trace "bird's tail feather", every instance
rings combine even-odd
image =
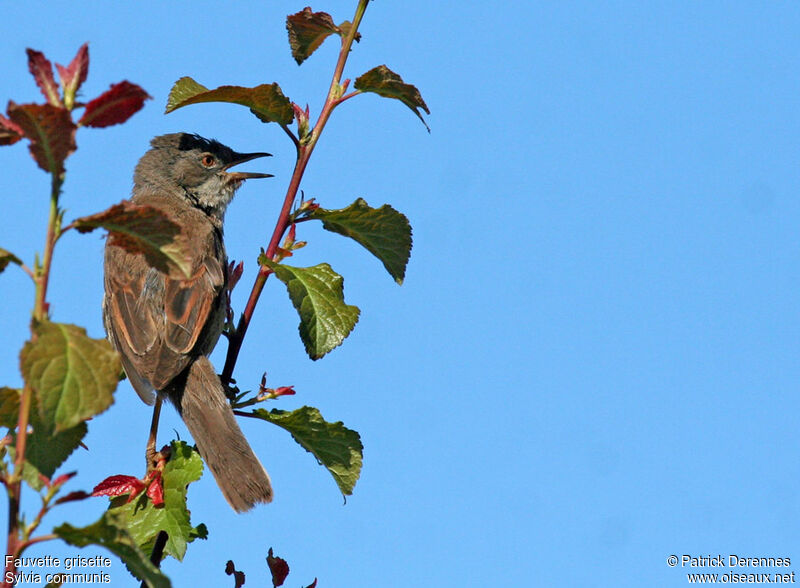
[[[198,450],[214,476],[219,487],[231,507],[238,512],[250,510],[256,503],[269,503],[273,496],[270,478],[247,441],[237,423],[212,364],[206,357],[199,357],[189,368],[182,396],[176,404],[181,415],[197,445]]]

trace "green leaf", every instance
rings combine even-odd
[[[326,263],[307,268],[301,268],[275,263],[262,254],[258,262],[271,268],[278,279],[285,283],[291,300],[300,317],[299,331],[307,353],[314,360],[318,359],[341,344],[353,329],[358,320],[360,311],[356,306],[345,304],[343,294],[343,278]]]
[[[168,539],[164,550],[165,554],[171,555],[180,561],[184,557],[188,543],[197,538],[205,539],[208,534],[204,524],[193,528],[190,521],[190,513],[187,507],[187,488],[190,483],[199,480],[203,471],[203,464],[200,455],[185,442],[176,441],[171,444],[171,456],[163,470],[164,505],[156,508],[143,492],[138,499],[126,504],[127,496],[115,498],[109,511],[119,513],[126,522],[128,530],[138,546],[147,553],[151,551],[159,531],[163,530],[168,533]]]
[[[17,426],[19,410],[21,390],[8,387],[0,387],[0,426],[6,427],[13,430]]]
[[[98,521],[88,526],[80,528],[74,527],[68,523],[63,524],[53,530],[55,534],[71,545],[79,547],[84,547],[88,545],[98,545],[104,547],[120,558],[134,575],[140,579],[145,581],[153,588],[170,588],[171,584],[168,578],[161,573],[149,560],[148,556],[140,549],[125,526],[125,518],[120,512],[106,511]]]
[[[31,423],[33,427],[33,432],[28,434],[25,455],[26,464],[30,464],[49,479],[80,444],[88,429],[86,423],[82,422],[75,426],[60,432],[55,432],[52,426],[41,421],[36,413],[31,412]]]
[[[34,399],[29,416],[29,424],[31,429],[27,435],[23,477],[30,486],[39,491],[43,487],[40,475],[51,478],[56,471],[64,462],[80,445],[88,430],[86,423],[82,422],[73,427],[57,432],[51,422],[42,421]],[[4,412],[7,405],[9,412],[14,411],[14,425],[10,428],[15,429],[19,403],[19,391],[5,388],[4,387],[2,405]],[[12,431],[12,449],[17,446],[17,430]],[[17,394],[16,405],[12,394],[7,394],[7,390]]]
[[[308,217],[321,220],[325,229],[354,239],[379,259],[398,284],[402,284],[412,245],[412,232],[408,219],[403,215],[387,204],[377,209],[369,207],[366,201],[360,198],[346,208],[335,210],[319,208],[311,212]]]
[[[23,376],[34,390],[42,422],[58,432],[74,427],[81,422],[106,410],[113,403],[113,393],[116,388],[121,370],[119,357],[106,339],[93,339],[88,337],[85,330],[74,325],[44,321],[35,326],[35,340],[26,342],[20,355],[20,363]]]
[[[357,78],[354,84],[355,88],[364,92],[373,92],[384,97],[398,99],[411,109],[423,123],[430,133],[430,129],[420,113],[420,107],[429,116],[430,112],[419,91],[415,86],[404,83],[401,77],[383,64],[370,70]]]
[[[63,463],[79,446],[88,429],[86,423],[82,422],[76,426],[57,433],[51,424],[47,424],[40,419],[34,403],[30,413],[30,430],[27,435],[23,478],[33,488],[38,491],[44,486],[40,475],[50,478]],[[16,429],[21,391],[5,387],[0,389],[0,416],[3,426],[8,426],[12,433],[12,443],[9,448],[10,453],[14,456],[17,443],[17,433]]]
[[[5,270],[9,263],[13,263],[17,265],[21,265],[22,261],[16,256],[10,252],[5,249],[0,248],[0,272]]]
[[[293,411],[254,409],[253,414],[290,432],[295,441],[316,457],[318,461],[329,470],[343,495],[351,495],[361,471],[363,454],[363,446],[358,433],[345,427],[342,422],[329,423],[324,420],[318,409],[307,406]]]
[[[176,279],[190,278],[192,273],[191,256],[188,248],[186,236],[181,233],[180,225],[161,209],[152,206],[135,204],[129,201],[123,201],[102,212],[89,216],[76,219],[73,224],[79,232],[85,233],[101,227],[109,231],[109,245],[121,247],[130,253],[140,253],[144,255],[149,265]]]
[[[59,175],[65,172],[64,161],[69,155],[76,150],[75,135],[77,128],[66,108],[49,104],[27,104],[19,105],[9,101],[7,112],[9,119],[19,128],[23,131],[25,137],[30,140],[29,150],[39,167],[45,171],[54,175]]]
[[[350,21],[345,20],[338,25],[338,32],[340,36],[344,38],[349,35],[353,25]],[[355,42],[360,42],[361,38],[361,33],[356,32],[354,38]]]
[[[41,476],[42,474],[29,462],[26,459],[23,464],[22,477],[25,482],[32,488],[38,492],[42,490],[45,486]],[[15,448],[10,444],[7,449],[11,462],[15,462],[16,456]]]
[[[286,25],[292,55],[299,65],[313,53],[330,34],[340,33],[340,29],[334,23],[329,13],[321,12],[313,12],[310,7],[306,7],[300,12],[287,16]]]
[[[282,125],[287,125],[291,123],[294,116],[291,102],[283,93],[277,83],[260,85],[252,88],[236,86],[223,86],[210,90],[189,77],[183,77],[176,82],[170,92],[167,103],[165,114],[187,105],[208,102],[220,102],[233,103],[245,106],[263,122],[276,122]]]

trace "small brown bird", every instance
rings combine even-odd
[[[149,265],[143,255],[130,253],[108,242],[105,249],[105,275],[104,322],[109,339],[121,355],[123,367],[131,384],[145,403],[153,405],[156,393],[174,404],[188,428],[227,501],[238,512],[249,510],[257,503],[271,502],[272,490],[269,477],[238,426],[218,376],[208,358],[222,332],[226,311],[227,260],[223,240],[224,211],[244,179],[267,177],[271,174],[227,171],[234,166],[269,153],[238,153],[216,141],[185,133],[157,136],[151,142],[152,147],[140,160],[135,170],[132,202],[162,209],[179,225],[188,245],[191,258],[191,278],[175,279]]]

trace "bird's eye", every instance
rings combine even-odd
[[[216,164],[216,160],[213,155],[208,154],[204,154],[201,160],[202,165],[206,167],[212,167]]]

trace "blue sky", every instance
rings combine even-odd
[[[337,108],[315,153],[301,188],[328,208],[344,207],[358,197],[404,211],[414,228],[414,247],[404,286],[397,288],[377,261],[350,242],[305,223],[298,235],[310,242],[291,262],[305,266],[327,261],[345,278],[346,299],[363,310],[359,324],[345,345],[317,363],[307,359],[296,332],[297,318],[280,283],[270,279],[236,369],[240,385],[254,387],[265,369],[272,385],[294,385],[299,394],[276,405],[289,410],[307,403],[360,432],[365,446],[363,477],[345,506],[329,475],[281,430],[261,423],[242,423],[275,484],[275,503],[242,517],[230,511],[209,475],[189,489],[193,520],[209,525],[210,540],[191,545],[183,564],[165,563],[174,586],[234,585],[223,572],[227,558],[248,574],[248,586],[268,584],[264,559],[270,546],[292,566],[287,585],[352,586],[682,586],[688,570],[666,565],[671,554],[789,557],[800,566],[798,401],[800,166],[800,5],[784,2],[459,3],[378,1],[370,4],[345,74],[353,78],[382,62],[419,87],[431,110],[431,134],[400,103],[364,95]],[[186,130],[215,137],[241,151],[270,150],[276,157],[250,165],[277,177],[245,185],[227,214],[226,239],[229,257],[245,260],[245,275],[233,301],[241,310],[291,172],[293,148],[279,128],[259,123],[242,107],[202,104],[162,115],[171,83],[187,74],[207,86],[279,82],[287,96],[319,113],[335,60],[337,44],[331,39],[299,69],[289,55],[283,19],[304,4],[244,2],[225,7],[209,2],[68,3],[34,1],[4,5],[0,100],[40,100],[26,67],[24,48],[33,47],[64,64],[89,40],[92,66],[83,93],[90,98],[123,78],[140,84],[155,98],[127,124],[105,130],[81,129],[62,197],[68,219],[102,210],[129,195],[133,167],[153,135]],[[69,488],[88,488],[109,474],[140,472],[150,413],[124,382],[111,409],[90,424],[89,450],[77,453],[67,467],[81,471]],[[53,319],[85,325],[91,335],[101,337],[102,239],[69,234],[58,246],[50,296]],[[0,149],[0,174],[6,205],[0,245],[30,261],[43,240],[48,181],[21,145]],[[0,354],[0,384],[18,385],[17,352],[25,338],[33,291],[25,275],[10,268],[0,278],[5,353]],[[101,498],[55,512],[50,522],[92,523],[106,505]],[[351,19],[355,1],[312,5],[339,20]],[[171,408],[162,419],[161,437],[189,435]],[[37,554],[74,554],[57,545],[44,544]],[[124,586],[126,571],[117,565],[111,576]],[[211,357],[221,370],[224,344]]]

